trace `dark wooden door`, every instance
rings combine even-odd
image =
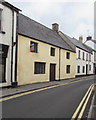
[[[88,64],[86,64],[86,76],[88,73]]]
[[[50,81],[54,81],[55,79],[56,66],[55,64],[50,64]]]

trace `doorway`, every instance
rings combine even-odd
[[[86,75],[88,75],[88,64],[86,64]]]
[[[56,64],[50,64],[50,81],[54,81],[55,79],[55,78],[56,74],[55,76],[56,70]]]

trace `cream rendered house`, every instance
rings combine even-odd
[[[60,80],[69,78],[73,78],[75,77],[76,59],[76,54],[74,49],[69,45],[59,36],[58,31],[58,24],[56,24],[56,23],[52,25],[52,29],[50,29],[43,25],[21,14],[19,14],[19,24],[18,43],[18,59],[17,64],[17,79],[18,85],[22,85],[27,84],[38,82],[44,82],[49,81]]]

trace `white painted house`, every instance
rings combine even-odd
[[[76,49],[76,76],[80,76],[91,75],[94,73],[93,70],[93,63],[94,61],[93,56],[92,49],[89,49],[89,47],[87,45],[83,44],[83,38],[81,37],[79,37],[79,40],[78,40],[74,38],[72,38],[68,36],[61,32],[59,32],[59,35],[70,45],[75,49]]]
[[[13,87],[16,83],[16,76],[15,78],[16,70],[16,65],[17,63],[16,64],[17,59],[16,61],[17,43],[17,16],[19,12],[19,9],[15,7],[9,3],[3,0],[1,0],[0,3],[0,87],[8,86],[13,85]]]

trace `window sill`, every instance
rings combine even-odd
[[[4,31],[0,31],[0,33],[5,34],[7,33]]]

